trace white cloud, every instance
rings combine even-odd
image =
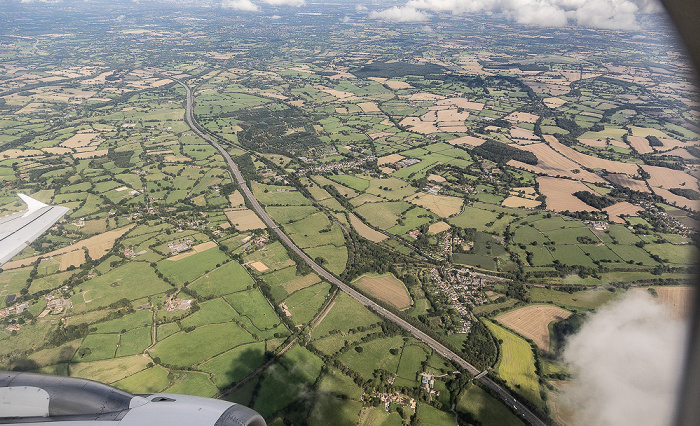
[[[356,12],[364,12],[368,10],[368,9],[365,5],[359,4],[355,7]]]
[[[640,29],[637,20],[638,14],[656,13],[662,10],[659,0],[409,0],[404,7],[422,11],[445,12],[455,14],[482,12],[500,13],[522,24],[547,27],[558,27],[573,23],[583,26],[604,29],[633,30]]]
[[[379,11],[373,11],[370,13],[369,18],[397,22],[411,22],[427,20],[430,16],[428,13],[416,9],[412,7],[399,7],[395,6],[391,8]]]
[[[564,360],[573,367],[575,378],[565,395],[575,410],[574,425],[628,426],[670,425],[673,418],[674,405],[680,380],[686,342],[687,322],[671,317],[666,307],[655,300],[644,291],[630,291],[623,299],[600,309],[585,322],[579,332],[569,338],[563,353]]]
[[[248,11],[258,11],[259,7],[250,0],[223,0],[222,7],[226,8],[230,8],[235,10]]]
[[[305,0],[263,0],[264,2],[268,4],[277,6],[278,5],[284,5],[298,7],[305,5]]]

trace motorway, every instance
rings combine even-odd
[[[250,203],[255,211],[268,227],[273,230],[285,245],[300,256],[317,274],[381,316],[395,323],[432,348],[446,358],[453,361],[475,376],[481,373],[478,369],[437,341],[412,325],[347,285],[319,265],[298,247],[278,226],[259,203],[248,186],[239,169],[225,149],[204,132],[194,119],[193,112],[193,96],[190,88],[183,81],[175,80],[185,88],[187,95],[185,118],[189,126],[201,137],[211,144],[222,154],[231,170],[245,197]],[[486,376],[476,379],[495,392],[509,407],[519,414],[530,424],[534,426],[545,426],[544,422],[505,390]]]

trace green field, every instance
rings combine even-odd
[[[262,365],[265,346],[264,342],[258,342],[239,346],[209,360],[198,367],[200,370],[212,373],[214,382],[218,387],[222,388],[239,381],[261,365]]]
[[[254,284],[253,280],[245,269],[238,263],[233,260],[223,265],[202,276],[187,287],[194,290],[200,295],[205,297],[214,296],[220,296],[247,289]]]
[[[460,394],[457,401],[456,410],[461,413],[468,413],[475,419],[485,426],[516,425],[524,425],[524,423],[497,400],[476,385],[472,384]]]
[[[182,284],[193,281],[209,271],[213,270],[222,264],[229,260],[228,256],[215,247],[199,253],[194,254],[179,260],[174,261],[166,259],[158,263],[157,268],[167,277],[172,281],[178,284]]]
[[[539,407],[543,407],[544,402],[541,398],[538,377],[535,371],[535,361],[533,352],[530,344],[515,334],[489,321],[484,320],[489,329],[499,341],[502,340],[500,344],[499,358],[495,367],[495,370],[499,377],[505,381],[509,387],[526,398]]]
[[[333,307],[325,318],[312,334],[316,338],[322,337],[328,334],[331,330],[336,330],[347,333],[351,328],[355,328],[359,326],[369,326],[375,324],[381,320],[378,317],[349,296],[341,292],[337,297]]]

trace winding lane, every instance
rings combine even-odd
[[[279,227],[259,203],[248,186],[242,174],[227,151],[217,142],[211,138],[195,120],[193,114],[193,97],[192,92],[188,85],[179,80],[169,77],[184,87],[186,91],[186,107],[185,118],[187,123],[195,132],[218,150],[225,159],[235,179],[242,190],[244,195],[260,218],[279,238],[285,245],[301,257],[317,274],[384,318],[393,322],[410,333],[446,358],[455,362],[474,376],[478,375],[480,371],[455,353],[422,331],[352,288],[320,266],[297,246]],[[529,423],[534,426],[545,426],[546,424],[508,392],[485,375],[476,380],[495,392],[499,397],[510,408],[519,414]]]

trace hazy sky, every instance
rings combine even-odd
[[[335,0],[347,4],[356,4],[355,12],[367,18],[397,22],[417,22],[426,21],[440,14],[465,15],[476,13],[488,13],[502,16],[522,24],[544,27],[560,27],[570,25],[607,29],[636,30],[640,29],[639,21],[642,15],[659,12],[662,8],[658,0],[400,0],[396,1],[348,0]],[[216,7],[222,7],[252,13],[265,13],[271,6],[297,8],[303,9],[307,4],[319,2],[307,0],[132,0],[140,3],[163,1],[182,5],[191,4],[204,4]],[[72,0],[9,0],[24,3],[58,3]],[[86,3],[98,0],[82,0]]]

